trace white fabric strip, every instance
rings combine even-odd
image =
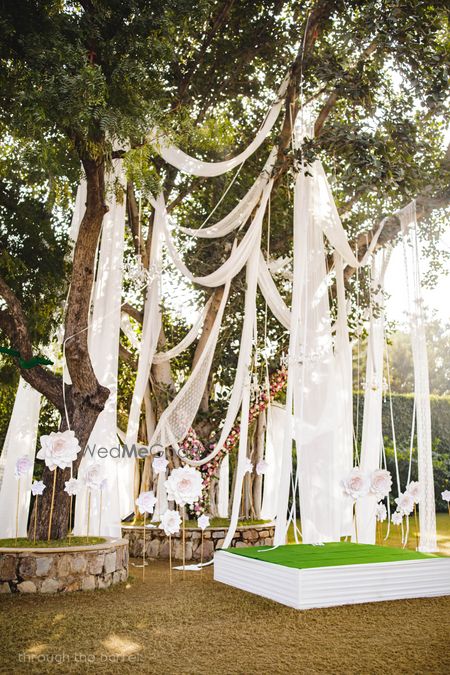
[[[253,140],[244,151],[240,153],[232,159],[219,162],[207,162],[199,160],[188,155],[175,146],[169,143],[167,138],[164,133],[156,129],[151,134],[148,141],[153,144],[164,160],[181,171],[188,174],[196,176],[211,177],[217,176],[231,170],[241,164],[257,150],[265,140],[272,129],[278,117],[283,104],[283,98],[285,94],[289,80],[287,76],[281,86],[278,93],[277,99],[271,107],[267,116],[264,122]]]
[[[175,346],[165,352],[157,352],[153,358],[153,363],[157,364],[169,361],[177,356],[187,349],[197,338],[202,330],[203,324],[212,300],[212,295],[205,304],[196,321],[183,339]]]
[[[183,275],[192,282],[204,286],[211,287],[215,287],[223,285],[239,273],[246,263],[254,248],[258,246],[258,239],[267,203],[273,184],[272,179],[264,188],[259,207],[251,224],[239,245],[234,249],[227,260],[216,270],[210,274],[202,277],[196,277],[191,273],[182,260],[174,244],[171,233],[168,227],[166,218],[164,218],[164,233],[167,246],[172,262]]]
[[[273,403],[268,407],[265,452],[265,459],[268,465],[264,475],[263,494],[261,513],[261,518],[265,520],[272,520],[276,517],[277,499],[279,488],[282,454],[279,449],[283,447],[284,430],[286,423],[286,409],[278,404]]]
[[[12,538],[16,536],[16,509],[18,504],[18,536],[24,538],[27,534],[27,524],[30,501],[33,469],[20,479],[20,485],[14,475],[16,462],[21,456],[27,456],[34,466],[41,400],[41,395],[20,377],[13,408],[0,460],[3,465],[3,476],[0,488],[0,538]]]
[[[425,328],[425,321],[421,289],[420,258],[417,238],[416,203],[412,202],[398,213],[405,241],[404,245],[411,339],[413,357],[417,434],[418,476],[420,488],[419,516],[420,534],[419,550],[426,552],[432,552],[437,551],[435,500],[432,455],[431,420],[428,361]]]
[[[266,302],[276,319],[288,330],[290,330],[291,322],[291,313],[284,300],[280,294],[264,259],[262,252],[261,251],[260,256],[258,278],[258,285]]]
[[[219,473],[218,496],[218,516],[221,518],[228,518],[229,496],[229,454],[226,454],[223,458],[220,465]]]
[[[208,227],[195,229],[182,227],[177,228],[182,232],[191,236],[202,238],[217,238],[222,237],[234,230],[243,226],[248,219],[259,200],[265,186],[269,180],[277,157],[277,150],[274,146],[262,171],[250,189],[233,210],[223,218],[215,224]]]

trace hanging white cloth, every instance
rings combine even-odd
[[[201,331],[207,314],[212,301],[212,295],[205,304],[198,317],[191,328],[183,339],[176,345],[172,348],[164,352],[156,352],[153,358],[153,363],[157,364],[169,361],[177,356],[187,349],[197,338]]]
[[[262,252],[261,252],[260,256],[258,280],[258,284],[264,298],[268,306],[277,320],[288,330],[290,330],[291,320],[291,313],[284,300],[280,294],[264,259]]]
[[[16,536],[16,508],[18,502],[18,537],[25,537],[27,533],[27,523],[31,492],[31,486],[33,473],[32,469],[20,479],[20,486],[14,475],[16,462],[21,456],[27,456],[34,465],[41,399],[41,395],[20,377],[13,409],[1,457],[4,468],[3,478],[0,488],[0,538],[12,538]]]
[[[218,516],[221,518],[228,518],[229,498],[229,454],[226,454],[221,461],[219,472],[218,489],[218,502],[217,506],[218,510]]]
[[[210,274],[205,276],[199,277],[194,276],[185,265],[180,256],[173,241],[171,233],[167,224],[166,218],[164,218],[164,233],[168,251],[172,261],[179,271],[188,279],[192,282],[204,286],[211,287],[215,287],[223,285],[239,273],[244,266],[255,247],[259,250],[258,243],[262,222],[267,204],[273,184],[273,179],[264,187],[260,204],[253,220],[242,240],[232,251],[229,257],[220,267]]]
[[[353,466],[353,387],[352,364],[352,349],[349,337],[347,306],[345,295],[344,276],[344,265],[342,257],[339,253],[334,253],[338,310],[337,320],[335,326],[335,346],[334,350],[336,369],[336,399],[338,419],[338,428],[336,452],[338,461],[340,461],[340,480],[346,479]],[[350,536],[352,532],[353,509],[350,500],[342,493],[341,500],[341,512],[342,516],[341,529],[341,536]]]
[[[373,259],[371,273],[371,291],[372,295],[367,347],[366,376],[360,466],[366,475],[370,474],[381,466],[381,456],[383,440],[382,427],[382,417],[384,334],[385,321],[383,288],[385,271],[388,261],[388,253],[381,249]],[[356,514],[359,543],[376,544],[376,513],[377,499],[375,495],[370,494],[359,499],[356,504]]]
[[[260,174],[249,190],[234,208],[223,218],[213,225],[203,228],[194,229],[183,227],[177,228],[184,233],[199,238],[217,238],[222,237],[234,230],[243,226],[258,203],[264,188],[269,180],[277,157],[277,148],[273,147],[271,152]]]
[[[101,462],[107,483],[106,488],[96,493],[92,492],[90,514],[91,534],[101,534],[109,536],[120,536],[120,527],[121,517],[129,513],[130,490],[124,479],[130,460],[111,456],[109,450],[117,445],[117,394],[118,360],[120,329],[125,216],[125,197],[119,202],[114,191],[109,198],[109,210],[105,215],[103,220],[96,278],[93,299],[93,308],[89,334],[89,351],[94,371],[99,382],[110,390],[110,394],[103,410],[99,416],[89,439],[88,445],[92,452],[87,451],[80,464],[79,472],[81,476],[88,465],[96,461]],[[87,526],[86,490],[82,489],[76,500],[74,532],[79,535],[85,534]],[[119,180],[125,190],[125,180],[121,160],[114,160],[111,181]],[[106,457],[99,458],[98,452],[99,448],[107,448],[108,453]]]
[[[423,302],[421,290],[420,259],[417,236],[416,205],[414,200],[406,207],[398,212],[404,238],[404,246],[412,351],[413,357],[417,435],[418,477],[420,488],[419,516],[420,534],[419,550],[425,552],[437,552],[435,501],[432,454],[431,419],[428,363]]]
[[[229,528],[224,539],[223,548],[229,547],[236,530],[238,522],[247,454],[249,418],[251,374],[252,340],[256,326],[256,298],[260,243],[260,237],[248,261],[246,271],[246,288],[244,314],[244,323],[242,331],[238,368],[243,374],[241,415],[239,443],[237,461],[235,472],[235,481],[230,522]]]
[[[212,177],[220,175],[231,170],[241,164],[257,150],[265,140],[272,129],[278,117],[283,104],[283,100],[289,80],[286,76],[279,90],[277,99],[272,105],[263,124],[252,141],[245,150],[230,160],[218,162],[207,162],[199,160],[188,155],[174,145],[170,144],[164,133],[156,129],[150,135],[149,140],[155,147],[164,160],[184,173],[197,176]]]
[[[265,450],[264,458],[268,465],[264,475],[262,504],[261,513],[261,518],[265,520],[272,520],[276,517],[277,499],[279,489],[283,441],[286,422],[286,409],[276,403],[272,403],[267,410],[267,424]]]

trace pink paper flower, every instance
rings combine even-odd
[[[164,474],[166,471],[167,467],[169,463],[167,459],[163,456],[159,457],[155,457],[152,463],[153,470],[155,474]],[[188,447],[187,443],[185,447]]]
[[[403,518],[403,514],[398,511],[396,511],[392,514],[391,519],[391,520],[393,524],[398,526],[402,524]]]
[[[407,485],[406,490],[406,492],[412,496],[415,504],[418,504],[420,500],[420,483],[417,481],[412,481]]]
[[[24,455],[17,460],[15,466],[14,475],[16,479],[19,479],[27,474],[33,466],[33,464],[28,456]]]
[[[101,489],[101,486],[104,479],[104,475],[103,466],[98,462],[94,462],[85,468],[82,474],[81,478],[84,484],[88,489],[93,490],[97,490]]]
[[[34,497],[35,496],[41,496],[43,493],[46,487],[43,481],[34,481],[31,486],[31,491]]]
[[[256,471],[257,475],[264,475],[269,467],[269,465],[267,461],[263,459],[262,459],[257,463],[256,467]]]
[[[160,528],[162,528],[167,536],[179,533],[181,522],[181,518],[179,512],[174,510],[169,509],[161,516]]]
[[[82,487],[81,481],[75,478],[71,478],[67,481],[65,481],[65,486],[64,491],[70,496],[72,496],[77,495],[80,491]]]
[[[441,494],[441,498],[445,501],[450,502],[450,490],[444,490]]]
[[[345,493],[355,500],[368,494],[370,485],[365,475],[359,467],[354,467],[346,479],[341,482]]]
[[[380,500],[387,496],[391,489],[392,485],[392,477],[390,472],[384,469],[378,469],[373,471],[370,477],[370,492],[376,495],[378,500]]]
[[[208,516],[204,514],[198,518],[197,522],[200,529],[205,530],[210,524],[210,520]]]
[[[43,459],[47,467],[52,471],[57,467],[62,469],[69,468],[76,458],[78,453],[81,449],[73,431],[67,430],[63,432],[52,432],[48,435],[40,436],[41,449],[37,454],[37,459]]]
[[[186,465],[184,467],[175,469],[171,473],[169,477],[165,482],[165,486],[167,490],[168,501],[175,501],[179,506],[183,506],[187,504],[191,505],[201,497],[203,486],[203,481],[201,473],[197,470],[190,466]]]
[[[141,492],[135,502],[139,509],[142,514],[147,513],[152,514],[157,500],[154,495],[153,491],[147,491],[145,492]]]
[[[400,494],[399,497],[394,500],[397,505],[398,509],[401,514],[406,516],[411,514],[414,508],[414,497],[410,493],[406,492]]]
[[[381,503],[380,502],[377,506],[376,513],[376,517],[379,522],[384,522],[387,518],[387,510],[385,504]]]

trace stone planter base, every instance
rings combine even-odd
[[[51,593],[101,589],[126,580],[128,576],[128,542],[124,539],[106,538],[104,543],[95,545],[54,548],[0,548],[0,593],[18,592],[23,593]]]
[[[275,526],[271,524],[239,526],[232,541],[231,547],[244,547],[256,545],[273,545],[273,541]],[[146,557],[153,559],[169,559],[169,541],[163,530],[156,527],[146,527]],[[209,528],[204,532],[203,547],[203,561],[212,560],[215,549],[222,547],[226,531],[224,528]],[[122,526],[122,536],[129,541],[129,552],[131,557],[142,557],[143,549],[143,526],[127,526]],[[201,531],[197,528],[186,528],[186,561],[199,561],[201,557]],[[181,533],[172,536],[172,558],[182,560],[182,537]]]

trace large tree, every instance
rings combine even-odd
[[[97,381],[89,356],[86,331],[99,237],[106,207],[105,180],[116,146],[128,144],[124,162],[128,173],[127,204],[131,247],[148,252],[153,218],[148,193],[163,189],[173,217],[194,227],[200,224],[224,192],[229,176],[206,180],[187,178],[163,162],[147,140],[149,130],[158,123],[185,151],[215,161],[235,153],[252,139],[285,73],[289,74],[284,113],[270,140],[244,166],[217,210],[217,218],[231,208],[256,177],[271,142],[278,144],[270,237],[270,254],[289,254],[291,242],[291,191],[293,170],[299,159],[289,146],[294,122],[301,108],[315,120],[315,139],[304,148],[303,160],[320,155],[333,179],[333,188],[347,229],[362,254],[379,219],[417,196],[420,218],[449,203],[448,168],[442,145],[448,78],[448,19],[446,2],[386,2],[202,0],[196,3],[180,0],[83,0],[79,2],[10,0],[4,3],[0,27],[0,79],[2,151],[0,161],[0,327],[4,342],[28,359],[52,338],[57,324],[65,325],[66,354],[72,385],[66,385],[65,399],[72,426],[83,448],[110,392]],[[238,334],[244,280],[238,276],[232,287],[233,311],[228,313],[203,408],[214,421],[219,398],[211,395],[214,378],[220,376],[225,389],[231,380],[236,354],[231,338]],[[17,360],[22,376],[61,412],[62,428],[66,426],[62,378],[43,366],[23,370]],[[86,210],[69,266],[67,234],[70,200],[82,174],[87,182]],[[213,269],[223,257],[224,240],[198,243],[189,252],[191,268]],[[52,534],[58,538],[66,533],[68,499],[62,488],[67,475],[58,472],[56,512]],[[151,381],[159,411],[171,395],[171,374],[154,368]],[[51,494],[49,489],[41,501],[40,536],[46,534]],[[178,323],[166,312],[164,341],[176,341]],[[431,218],[422,233],[432,242],[443,226],[440,218]],[[391,217],[380,245],[398,235],[399,222]],[[133,368],[133,357],[124,347],[121,352],[127,368]],[[269,316],[268,333],[279,338],[280,330]],[[207,320],[211,323],[220,289]],[[129,310],[139,320],[141,306]],[[187,360],[173,364],[187,371]],[[357,283],[348,269],[349,287]],[[268,232],[264,232],[264,247],[269,248]],[[138,199],[143,217],[139,228]],[[43,480],[52,481],[46,470]]]

